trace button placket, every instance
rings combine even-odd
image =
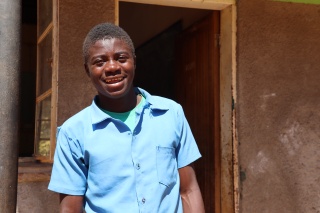
[[[131,132],[132,142],[132,160],[133,158],[136,180],[136,187],[137,197],[139,201],[140,211],[138,212],[142,213],[145,212],[145,206],[146,200],[144,196],[143,189],[143,180],[142,182],[143,176],[143,171],[141,163],[143,163],[140,158],[139,153],[141,150],[137,150],[137,149],[139,146],[137,143],[139,132],[136,128],[138,128],[136,125],[135,129]]]
[[[138,163],[136,163],[136,169],[139,170],[140,170],[140,164]]]

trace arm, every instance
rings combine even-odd
[[[180,193],[182,201],[183,207],[183,212],[186,213],[203,213],[205,212],[202,198],[199,186],[197,182],[195,172],[192,166],[193,165],[189,165],[179,169],[180,183]]]
[[[83,196],[68,195],[64,194],[60,194],[60,213],[83,213]]]

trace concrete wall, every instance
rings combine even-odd
[[[303,212],[314,213],[320,212],[320,97],[320,38],[320,5],[310,5],[258,0],[245,1],[239,0],[238,4],[237,63],[237,92],[238,96],[236,109],[237,115],[237,131],[238,131],[241,185],[240,212],[247,213],[278,213],[299,213]]]

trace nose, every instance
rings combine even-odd
[[[107,72],[112,72],[119,71],[120,69],[120,67],[117,61],[115,60],[110,60],[106,63],[105,70]]]

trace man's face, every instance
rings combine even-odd
[[[89,56],[87,64],[85,64],[85,68],[87,73],[94,85],[98,92],[99,96],[109,99],[116,99],[126,97],[129,93],[133,86],[132,84],[134,76],[135,68],[135,59],[129,46],[123,41],[119,39],[112,38],[110,39],[98,40],[95,44],[90,47],[89,52]]]

